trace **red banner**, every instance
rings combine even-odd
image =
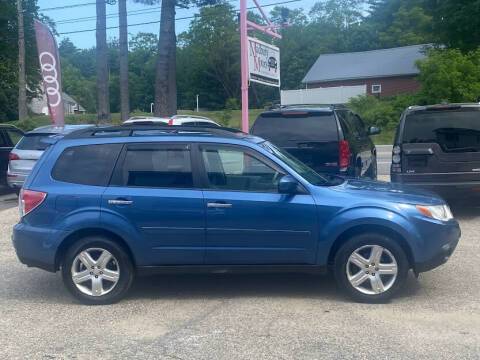
[[[44,91],[46,96],[49,112],[52,124],[60,126],[64,126],[64,111],[61,81],[60,63],[58,55],[57,45],[54,37],[49,28],[45,25],[37,20],[34,20],[34,25],[40,66],[42,75]]]

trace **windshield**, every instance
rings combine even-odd
[[[407,116],[406,119],[403,140],[404,143],[438,143],[444,152],[473,152],[480,151],[480,111],[476,110],[466,109],[465,110],[447,111],[423,112]]]
[[[259,144],[257,144],[268,151],[275,156],[281,160],[295,171],[302,177],[307,181],[313,185],[319,186],[326,185],[330,184],[329,180],[325,177],[317,173],[312,169],[305,164],[294,157],[287,152],[280,149],[271,143],[267,141],[264,142]]]
[[[50,145],[47,143],[43,143],[42,139],[46,138],[52,135],[53,134],[27,134],[22,138],[18,144],[17,143],[16,149],[23,150],[34,150],[43,151]]]

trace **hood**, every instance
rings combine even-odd
[[[405,185],[387,182],[352,179],[347,179],[341,184],[330,189],[345,193],[357,197],[367,198],[371,200],[387,201],[397,203],[433,205],[444,204],[445,202],[441,197],[431,192]]]

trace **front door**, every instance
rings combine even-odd
[[[200,152],[205,171],[206,190],[204,190],[207,232],[205,264],[313,264],[315,260],[315,251],[318,237],[316,209],[312,196],[308,194],[288,195],[278,193],[278,181],[286,172],[278,166],[255,151],[244,147],[210,144],[200,146]]]
[[[139,249],[136,254],[142,265],[169,265],[202,264],[204,259],[205,235],[205,212],[202,191],[196,189],[192,171],[190,144],[143,144],[126,144],[120,157],[113,176],[111,186],[105,191],[102,202],[103,211],[101,216],[110,216],[106,213],[118,215],[122,221],[127,221],[135,230]]]

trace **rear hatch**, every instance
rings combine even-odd
[[[286,110],[282,112],[278,111],[267,112],[260,115],[255,122],[251,130],[252,134],[268,140],[279,147],[287,151],[313,169],[318,172],[324,172],[335,173],[339,171],[338,165],[339,151],[339,140],[337,123],[332,111],[290,110]]]
[[[30,134],[26,134],[11,152],[19,157],[9,162],[9,169],[11,173],[20,174],[28,174],[49,144],[42,142],[42,139],[55,135],[48,133],[32,133]]]
[[[480,107],[441,106],[436,108],[430,108],[407,115],[405,120],[402,143],[402,172],[408,174],[415,174],[413,182],[461,182],[480,181]]]

